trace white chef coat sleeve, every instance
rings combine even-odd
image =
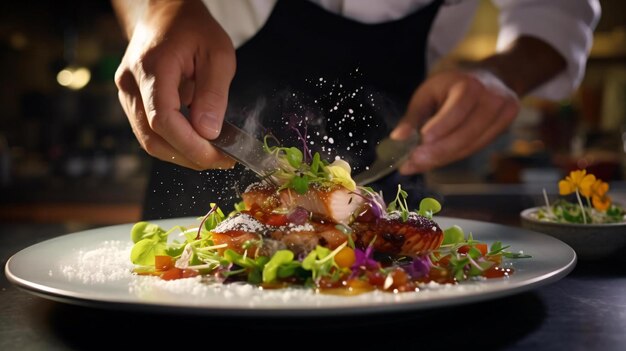
[[[539,38],[549,44],[561,54],[567,60],[567,67],[565,71],[536,89],[529,95],[552,100],[559,100],[570,96],[579,85],[584,75],[587,58],[593,42],[593,31],[600,17],[601,10],[598,0],[491,0],[500,10],[499,20],[500,26],[496,50],[503,50],[517,38],[521,36],[531,36]],[[540,65],[541,61],[534,64]]]

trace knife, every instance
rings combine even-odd
[[[384,138],[376,147],[376,159],[366,170],[353,177],[355,183],[362,186],[373,182],[387,175],[396,169],[403,162],[409,157],[411,151],[417,146],[421,139],[419,133],[415,133],[410,137],[403,140],[395,140],[388,137]]]
[[[221,131],[217,138],[208,141],[214,146],[243,165],[262,177],[266,177],[277,169],[277,161],[275,157],[264,150],[264,144],[259,140],[228,121],[224,120]]]

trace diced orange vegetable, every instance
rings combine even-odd
[[[356,259],[355,254],[353,249],[347,246],[346,246],[337,253],[334,258],[335,262],[339,267],[344,268],[350,268],[354,263]]]
[[[166,271],[165,271],[160,275],[161,279],[166,280],[173,280],[182,278],[182,274],[184,270],[174,267],[170,269]]]
[[[172,257],[165,255],[156,255],[155,258],[155,269],[158,271],[166,271],[174,267],[174,263],[172,259]]]
[[[354,278],[347,280],[346,286],[350,288],[357,289],[367,289],[371,290],[374,288],[368,281],[360,279]]]
[[[482,256],[485,256],[488,252],[488,248],[487,244],[481,243],[476,243],[478,244],[473,244],[473,247],[477,249],[481,252]],[[457,252],[462,254],[466,254],[470,251],[470,246],[468,245],[463,245],[457,251]]]

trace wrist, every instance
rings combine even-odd
[[[493,91],[497,91],[500,95],[513,97],[517,100],[520,98],[517,92],[507,85],[498,75],[488,69],[478,68],[468,69],[462,71],[471,76],[475,79],[482,83],[482,85],[489,89]]]
[[[518,96],[522,97],[553,78],[565,69],[567,64],[564,58],[553,48],[548,44],[539,39],[533,37],[523,36],[512,43],[510,47],[503,51],[495,54],[477,62],[471,63],[465,67],[469,70],[477,70],[488,72],[496,77]]]

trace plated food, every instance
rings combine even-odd
[[[267,151],[275,155],[280,166],[275,172],[249,186],[241,196],[242,200],[228,216],[216,203],[199,221],[198,226],[165,228],[146,222],[136,223],[131,231],[132,241],[131,260],[138,275],[157,275],[166,281],[200,276],[208,283],[246,282],[264,289],[303,287],[326,293],[349,295],[376,290],[400,293],[419,290],[422,284],[453,284],[474,279],[502,278],[514,273],[514,269],[503,264],[504,259],[530,257],[520,252],[512,252],[500,242],[486,243],[474,240],[470,232],[467,236],[459,226],[441,228],[433,216],[442,208],[435,199],[425,197],[413,211],[405,193],[399,185],[396,199],[386,205],[381,195],[371,188],[357,186],[352,179],[350,166],[339,158],[331,163],[322,160],[319,154],[295,148],[269,147],[266,142]],[[181,241],[170,238],[175,233],[183,235]]]

